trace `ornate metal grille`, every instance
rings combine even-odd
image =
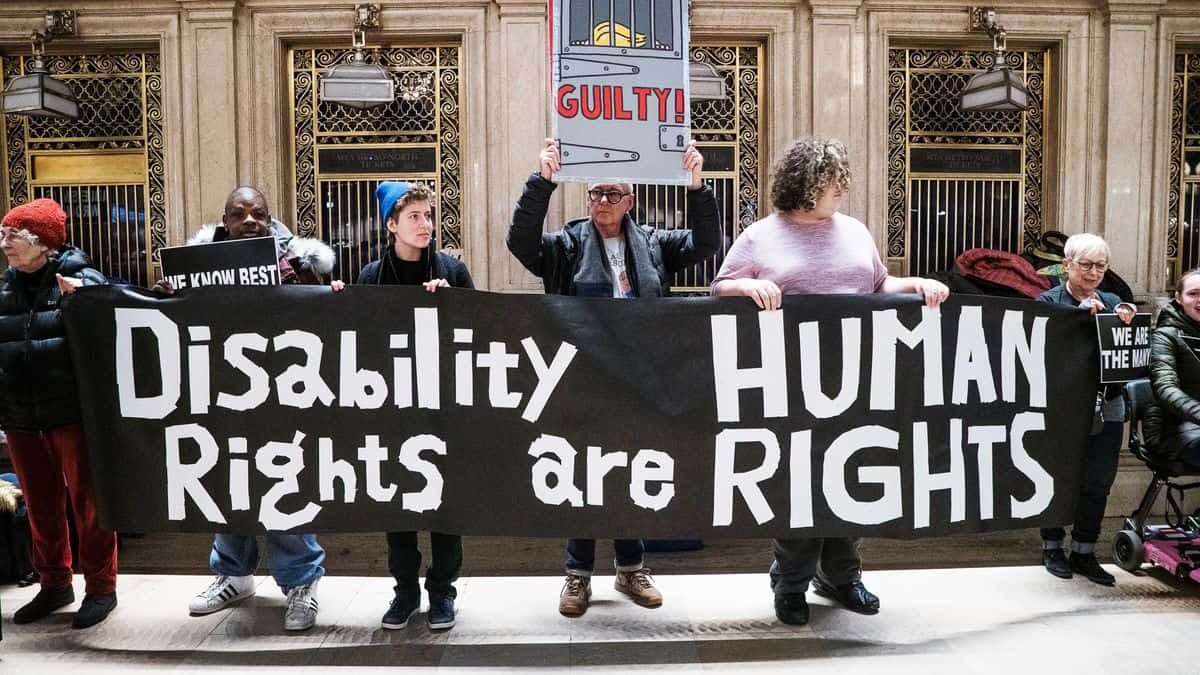
[[[1200,50],[1178,50],[1175,56],[1172,80],[1172,130],[1170,151],[1168,207],[1169,211],[1167,246],[1168,279],[1166,288],[1172,288],[1179,274],[1200,264]]]
[[[949,268],[959,253],[974,246],[1021,252],[1033,248],[1044,227],[1043,207],[1046,77],[1050,67],[1049,51],[1010,51],[1005,54],[1006,65],[1023,75],[1031,97],[1028,111],[960,111],[959,94],[972,75],[995,63],[993,51],[895,48],[889,49],[888,96],[888,266],[903,273],[920,275]]]
[[[292,91],[293,171],[296,198],[294,225],[300,235],[322,237],[338,254],[337,277],[353,280],[367,263],[380,256],[385,244],[384,228],[377,212],[374,190],[380,180],[418,180],[435,189],[436,247],[461,257],[466,239],[462,221],[460,108],[461,102],[460,46],[454,45],[394,47],[375,50],[369,59],[387,69],[397,81],[398,96],[393,103],[364,111],[318,100],[318,80],[325,69],[350,59],[351,49],[291,49],[289,62]]]
[[[704,178],[714,189],[724,237],[723,249],[715,256],[675,275],[672,284],[675,294],[706,294],[730,246],[743,229],[758,220],[761,207],[763,113],[760,104],[762,94],[763,48],[759,43],[719,44],[693,43],[690,48],[690,60],[709,64],[725,79],[727,95],[723,100],[694,100],[691,104],[692,135],[705,158]],[[637,222],[670,229],[687,226],[686,187],[634,184],[636,208],[631,215]],[[581,212],[586,212],[586,199],[580,206]]]
[[[80,118],[73,120],[6,115],[0,133],[4,149],[5,188],[10,205],[22,204],[34,198],[49,197],[59,201],[68,214],[68,241],[82,248],[105,275],[145,286],[154,275],[158,249],[167,244],[164,184],[165,171],[162,120],[162,80],[158,54],[149,51],[55,56],[48,60],[49,71],[72,86],[80,103]],[[0,85],[23,74],[31,56],[0,56]]]

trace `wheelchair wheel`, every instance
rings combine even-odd
[[[1113,558],[1117,565],[1126,571],[1133,572],[1139,569],[1143,561],[1144,555],[1143,543],[1139,534],[1131,530],[1123,530],[1117,533],[1113,543]]]

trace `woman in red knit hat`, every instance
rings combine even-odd
[[[100,529],[75,379],[59,308],[60,299],[83,285],[107,283],[82,251],[66,244],[66,213],[52,199],[37,199],[13,209],[0,221],[0,244],[9,264],[0,288],[0,426],[6,434],[12,460],[24,493],[33,539],[34,564],[42,586],[34,599],[14,613],[14,623],[30,623],[74,602],[71,553],[66,512],[68,498],[73,509],[79,544],[79,565],[86,579],[85,597],[72,622],[75,628],[86,628],[103,620],[116,605],[117,542],[115,533]]]

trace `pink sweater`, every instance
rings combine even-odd
[[[812,224],[796,224],[776,212],[754,223],[743,231],[728,252],[713,284],[725,280],[748,278],[766,279],[775,282],[785,294],[853,294],[877,292],[888,276],[873,239],[865,225],[854,218],[837,212],[830,220]]]

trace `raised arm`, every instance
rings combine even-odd
[[[532,273],[540,277],[544,272],[544,248],[548,243],[543,235],[544,224],[550,200],[557,185],[550,180],[553,174],[561,168],[558,149],[553,139],[547,139],[539,157],[539,171],[528,178],[523,191],[516,205],[507,235],[507,246],[511,253]]]

